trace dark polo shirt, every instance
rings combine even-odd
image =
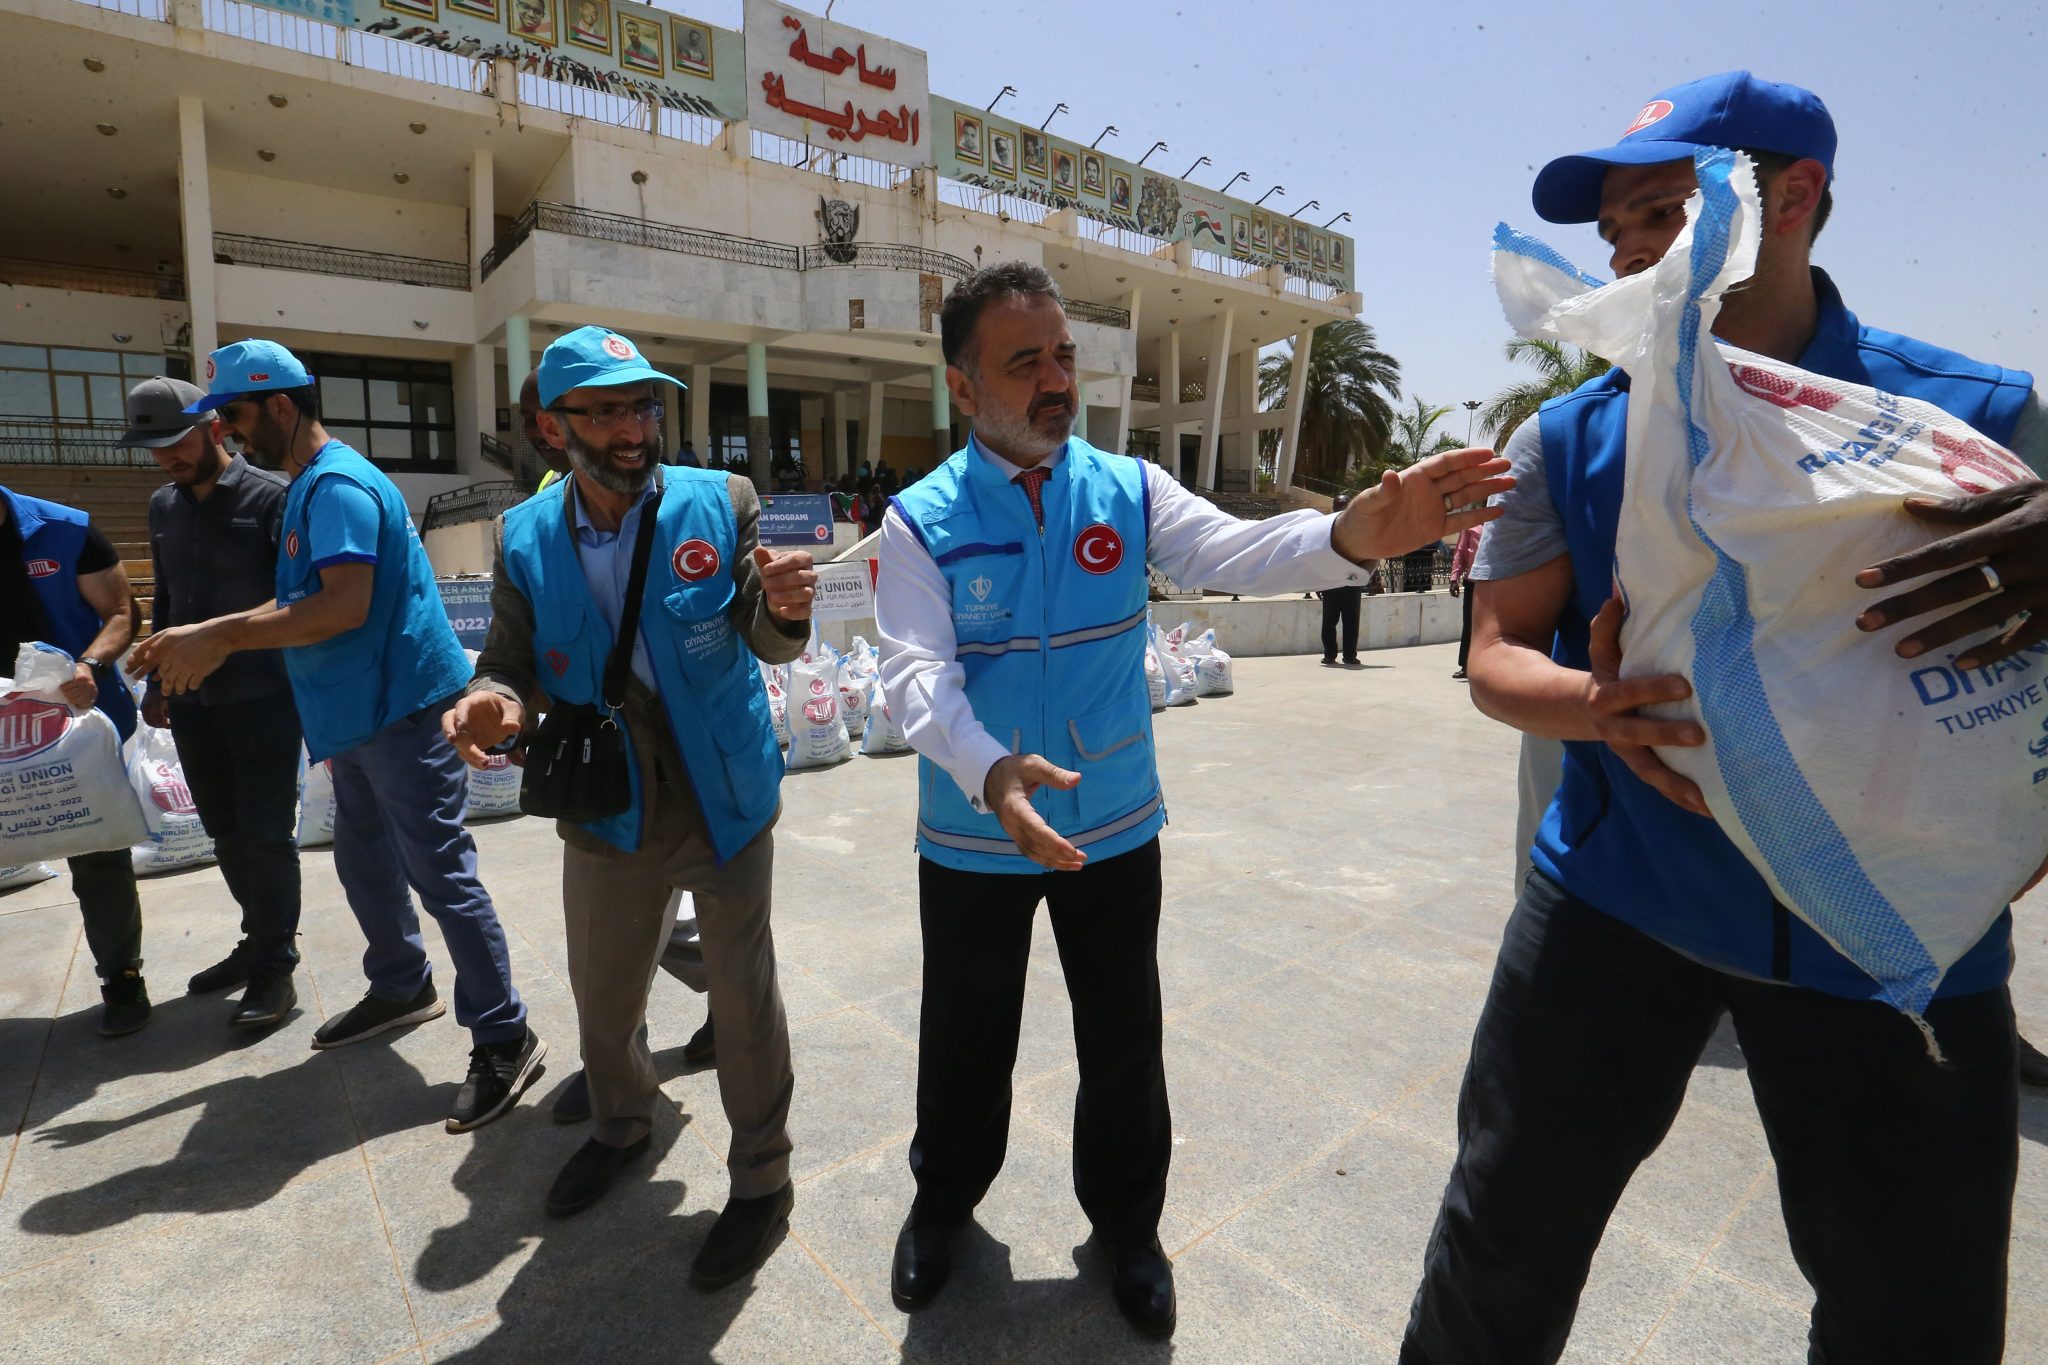
[[[203,622],[275,600],[276,566],[288,480],[234,455],[205,500],[171,483],[151,495],[149,523],[155,580],[153,629]],[[196,700],[205,705],[243,702],[289,690],[282,654],[275,650],[237,652],[201,684]]]

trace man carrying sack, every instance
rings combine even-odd
[[[794,1082],[770,925],[773,837],[782,767],[755,661],[791,661],[806,643],[815,575],[808,552],[771,553],[757,544],[758,498],[749,481],[717,472],[661,465],[663,404],[654,385],[677,383],[651,367],[626,337],[586,326],[549,345],[538,368],[541,431],[568,452],[573,474],[504,515],[493,599],[494,621],[469,691],[444,721],[449,738],[472,766],[525,732],[529,742],[522,808],[559,818],[571,988],[576,1000],[594,1134],[562,1169],[545,1201],[551,1215],[572,1215],[601,1198],[620,1169],[649,1150],[658,1084],[642,1023],[652,976],[670,940],[677,889],[693,892],[717,1040],[719,1088],[731,1129],[731,1197],[692,1264],[693,1283],[711,1289],[745,1276],[772,1251],[792,1204],[786,1122]]]

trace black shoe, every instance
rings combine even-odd
[[[242,985],[251,979],[251,945],[244,939],[225,958],[191,977],[188,983],[188,994],[210,993]]]
[[[915,1311],[931,1301],[943,1287],[950,1275],[952,1238],[958,1226],[927,1220],[921,1222],[913,1211],[899,1233],[892,1262],[891,1281],[892,1300],[898,1309],[905,1312]]]
[[[477,1044],[472,1050],[469,1071],[445,1125],[449,1133],[468,1132],[489,1122],[508,1110],[540,1070],[539,1064],[546,1052],[546,1045],[529,1027],[522,1038],[499,1044]]]
[[[114,1037],[136,1032],[148,1023],[152,1011],[144,980],[138,968],[129,968],[103,983],[101,990],[104,1008],[98,1031],[102,1037]]]
[[[1467,679],[1467,670],[1463,667],[1459,667],[1454,670],[1452,676],[1454,680],[1463,680]]]
[[[1145,1244],[1116,1246],[1111,1249],[1114,1265],[1113,1294],[1120,1311],[1138,1332],[1148,1337],[1163,1338],[1172,1335],[1177,1321],[1177,1304],[1171,1263],[1155,1237]]]
[[[779,1190],[765,1196],[729,1199],[691,1265],[690,1280],[699,1289],[714,1290],[742,1278],[766,1260],[786,1232],[786,1220],[793,1208],[793,1187],[787,1183]]]
[[[1361,661],[1354,655],[1344,656],[1343,665],[1346,667],[1362,667]]]
[[[685,1061],[693,1065],[709,1064],[715,1061],[714,1023],[707,1013],[706,1021],[684,1045],[682,1054]]]
[[[579,1070],[571,1078],[553,1105],[551,1112],[553,1119],[560,1123],[575,1123],[589,1120],[592,1112],[586,1071]]]
[[[586,1141],[561,1169],[546,1197],[546,1212],[552,1217],[566,1217],[589,1207],[608,1191],[617,1173],[649,1150],[652,1138],[648,1135],[623,1148],[603,1144],[594,1139]]]
[[[353,1007],[341,1015],[329,1020],[316,1030],[312,1043],[314,1049],[327,1049],[358,1043],[393,1029],[438,1018],[446,1012],[446,1006],[438,998],[430,980],[412,1000],[403,1002],[388,1001],[369,993]]]
[[[266,973],[253,976],[229,1020],[230,1027],[240,1028],[267,1028],[282,1023],[298,1002],[291,975]]]
[[[2021,1082],[2031,1087],[2048,1088],[2048,1057],[2021,1036],[2019,1040],[2019,1069]]]
[[[1334,656],[1327,655],[1322,657],[1321,661],[1321,666],[1328,667],[1333,667],[1337,666],[1337,662]]]

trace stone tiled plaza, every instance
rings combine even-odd
[[[1457,1081],[1511,894],[1516,738],[1470,708],[1447,645],[1369,654],[1363,670],[1323,670],[1308,656],[1240,660],[1237,693],[1156,718],[1169,807],[1161,956],[1176,1137],[1163,1241],[1176,1261],[1182,1321],[1170,1344],[1140,1343],[1119,1317],[1068,1182],[1075,1071],[1057,956],[1041,921],[1031,971],[1008,1162],[939,1301],[913,1318],[890,1305],[887,1260],[908,1201],[919,991],[911,758],[865,759],[788,779],[778,841],[776,931],[795,1052],[795,1211],[788,1240],[754,1277],[710,1296],[687,1287],[686,1265],[726,1195],[716,1078],[680,1058],[705,1006],[665,976],[656,981],[649,1021],[666,1092],[654,1153],[584,1215],[547,1220],[541,1195],[584,1132],[550,1122],[547,1105],[578,1062],[560,913],[559,844],[547,824],[523,819],[478,826],[483,872],[510,934],[517,981],[550,1048],[546,1074],[507,1118],[460,1138],[440,1128],[468,1052],[451,1015],[386,1041],[316,1054],[312,1030],[361,995],[360,938],[322,849],[308,853],[300,1010],[283,1029],[251,1041],[229,1035],[226,997],[183,997],[183,980],[233,942],[237,914],[213,868],[144,882],[145,950],[157,1011],[146,1031],[110,1042],[95,1035],[96,986],[65,878],[0,897],[0,1107],[12,1132],[0,1176],[0,1350],[10,1361],[1138,1361],[1391,1361],[1453,1148]],[[1596,1262],[1567,1359],[1586,1362],[1801,1361],[1808,1294],[1784,1243],[1769,1156],[1726,1032],[1710,1048],[1671,1136],[1624,1197]],[[2009,1359],[2048,1359],[2048,1098],[2025,1096],[2013,1250]],[[2022,905],[2016,997],[2023,1029],[2048,1034],[2047,905]]]

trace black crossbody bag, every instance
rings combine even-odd
[[[632,803],[627,733],[617,719],[625,694],[659,505],[658,500],[642,508],[633,561],[618,632],[603,675],[601,706],[555,704],[541,720],[528,747],[519,801],[522,813],[578,823],[590,823],[622,814]]]

